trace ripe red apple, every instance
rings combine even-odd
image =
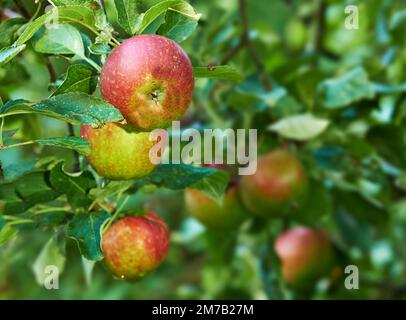
[[[219,204],[204,194],[197,190],[193,189],[187,189],[185,192],[185,200],[187,212],[208,227],[220,229],[231,229],[236,227],[242,223],[247,217],[246,209],[243,207],[238,198],[237,188],[233,186],[226,191],[222,205]]]
[[[314,283],[319,278],[328,274],[333,269],[334,255],[333,247],[329,238],[323,231],[319,231],[304,227],[298,227],[286,231],[278,237],[275,243],[275,250],[281,261],[283,277],[288,285],[299,287]]]
[[[192,98],[194,86],[194,75],[191,63],[187,55],[177,43],[165,37],[157,35],[139,35],[128,39],[112,51],[108,57],[102,69],[100,78],[101,92],[103,98],[118,108],[129,123],[144,130],[150,130],[156,128],[166,128],[170,126],[172,121],[180,119],[188,107]]]
[[[153,212],[148,212],[141,216],[129,216],[122,219],[113,224],[102,237],[102,250],[104,254],[106,264],[113,274],[123,279],[130,280],[137,280],[141,278],[158,267],[166,257],[168,253],[170,240],[168,228],[166,224],[158,215]]]
[[[137,132],[129,125],[124,125],[117,123],[110,122],[99,128],[93,128],[90,126],[81,126],[81,137],[90,143],[90,153],[87,158],[89,162],[99,175],[112,180],[127,180],[139,178],[147,175],[154,169],[155,165],[150,161],[149,152],[156,141],[150,141],[149,132]]]
[[[267,218],[282,215],[286,210],[292,201],[301,198],[306,189],[307,181],[304,170],[300,162],[288,151],[279,148],[278,150],[268,153],[260,157],[257,163],[257,171],[252,175],[246,175],[241,178],[240,189],[241,198],[248,209],[257,215]]]

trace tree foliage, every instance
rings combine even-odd
[[[2,0],[0,31],[0,291],[0,298],[230,298],[277,299],[300,298],[405,298],[406,278],[406,197],[406,87],[404,47],[405,4],[389,0],[353,1],[359,10],[359,27],[346,30],[346,1],[266,1],[229,0],[225,1],[135,0],[84,1],[68,0],[28,2]],[[100,96],[98,77],[108,54],[125,39],[138,34],[159,34],[178,42],[190,56],[196,78],[193,102],[184,118],[185,126],[199,128],[254,128],[258,130],[258,151],[260,155],[282,146],[299,158],[308,176],[308,195],[289,209],[291,215],[267,221],[253,216],[238,229],[223,233],[208,229],[186,214],[183,203],[183,189],[195,188],[220,204],[231,176],[217,169],[186,164],[161,164],[147,177],[133,181],[109,181],[97,175],[85,160],[91,146],[79,136],[79,125],[103,126],[107,122],[124,120],[120,112]],[[119,215],[136,214],[152,208],[165,218],[171,230],[172,248],[167,262],[151,276],[136,284],[117,282],[104,270],[100,243],[104,227]],[[273,248],[276,237],[284,230],[299,225],[325,230],[331,238],[338,258],[336,275],[323,280],[306,292],[290,289],[282,280],[280,264]],[[62,271],[60,291],[44,290],[41,271],[46,264],[58,265]],[[345,290],[343,277],[345,265],[356,265],[360,271],[360,290]],[[83,277],[88,281],[86,291],[80,281]]]

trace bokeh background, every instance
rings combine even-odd
[[[256,128],[259,132],[259,154],[265,153],[283,145],[298,154],[312,182],[309,203],[300,209],[299,218],[265,221],[252,217],[239,228],[225,232],[209,230],[188,214],[184,204],[184,192],[161,189],[143,190],[133,195],[126,208],[153,208],[166,220],[171,229],[172,246],[168,259],[152,274],[137,283],[128,283],[113,279],[102,263],[97,263],[90,275],[89,266],[82,260],[74,240],[67,242],[65,269],[60,276],[60,290],[46,290],[36,282],[33,266],[42,248],[55,230],[42,230],[23,232],[6,243],[0,245],[0,299],[264,299],[287,298],[334,299],[381,299],[406,297],[406,103],[405,47],[406,5],[403,1],[379,0],[359,1],[311,0],[246,0],[242,16],[239,0],[200,0],[190,2],[202,16],[195,33],[181,44],[190,57],[194,66],[230,64],[245,76],[242,83],[197,79],[193,103],[182,121],[185,126],[220,128]],[[353,264],[360,269],[360,290],[345,290],[342,279],[321,279],[310,292],[302,295],[280,285],[269,258],[273,251],[270,235],[296,225],[305,225],[326,230],[334,242],[342,266]],[[42,55],[29,48],[13,63],[0,68],[0,95],[3,101],[21,98],[40,101],[49,95],[50,76]],[[330,121],[328,128],[315,138],[305,141],[286,138],[268,128],[272,123],[290,116],[308,111]],[[15,116],[7,120],[5,129],[20,128],[15,138],[25,141],[37,138],[68,135],[67,126],[59,121],[37,116]],[[71,151],[55,148],[29,146],[0,152],[2,166],[21,166],[46,155],[62,158],[71,166],[75,160]],[[346,5],[357,5],[359,12],[359,29],[345,29]],[[0,1],[4,17],[4,9],[18,10],[22,4],[29,13],[36,11],[33,1]],[[50,56],[50,60],[59,76],[66,71],[68,64],[62,57]],[[109,19],[120,32],[112,0],[105,0]],[[343,107],[329,107],[347,93],[350,101]],[[146,8],[159,1],[145,0],[140,5]],[[243,33],[248,35],[250,44],[240,44]],[[320,85],[327,85],[330,91],[320,94]],[[0,32],[0,45],[6,41]]]

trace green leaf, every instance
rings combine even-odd
[[[373,144],[377,152],[384,158],[392,164],[402,168],[406,167],[406,155],[405,150],[406,138],[404,128],[397,126],[384,125],[380,126],[375,126],[369,130],[366,137],[367,141]]]
[[[8,164],[3,167],[3,175],[5,180],[12,180],[33,169],[35,164],[35,161],[29,161],[31,162],[23,163],[12,163]]]
[[[23,213],[36,204],[50,202],[60,196],[61,194],[50,187],[47,182],[47,172],[37,172],[33,171],[25,174],[17,178],[17,180],[0,184],[0,199],[4,201],[4,207],[1,213],[11,215]]]
[[[373,87],[375,92],[377,93],[384,94],[392,94],[401,93],[406,91],[406,83],[396,84],[387,84],[377,83],[373,83]]]
[[[33,160],[26,162],[10,163],[4,166],[4,176],[5,180],[14,180],[24,174],[30,171],[41,170],[47,170],[60,161],[56,158],[52,157],[45,157],[37,161],[33,161]]]
[[[19,46],[25,43],[32,38],[37,31],[43,26],[47,23],[52,16],[55,11],[51,10],[39,17],[33,21],[27,24],[24,30],[15,43],[16,46]]]
[[[400,174],[396,179],[395,183],[398,188],[402,190],[406,191],[406,172],[404,172]]]
[[[103,259],[103,254],[101,248],[101,228],[108,218],[112,217],[106,212],[93,212],[91,213],[85,213],[76,215],[73,219],[68,225],[68,229],[67,232],[68,236],[76,240],[80,249],[81,253],[86,259],[94,261],[98,261]]]
[[[136,31],[137,35],[143,33],[148,26],[153,23],[155,19],[156,19],[163,14],[170,8],[176,8],[176,6],[181,5],[188,5],[185,1],[179,0],[168,0],[160,2],[159,3],[153,6],[142,15],[142,19],[140,24]]]
[[[97,76],[92,69],[81,64],[74,64],[69,67],[65,78],[63,82],[55,91],[52,95],[53,96],[69,92],[81,92],[89,94],[93,93],[96,87],[97,83]]]
[[[317,118],[311,114],[302,114],[298,115],[294,115],[286,118],[284,118],[269,126],[269,129],[276,132],[282,136],[286,138],[297,140],[304,141],[312,139],[316,137],[326,130],[329,124],[329,120]]]
[[[10,225],[9,224],[5,224],[1,230],[0,228],[0,247],[13,238],[17,235],[18,231]]]
[[[71,22],[92,27],[95,26],[96,22],[94,12],[90,7],[83,6],[83,1],[78,5],[72,5],[62,7],[58,7],[58,13],[60,22]]]
[[[111,38],[113,33],[115,32],[114,29],[108,20],[107,16],[102,8],[98,8],[98,9],[94,11],[95,22],[94,25],[97,30],[101,31],[102,36],[100,36],[96,37],[96,42],[108,42]]]
[[[89,142],[86,141],[79,137],[55,137],[51,138],[33,140],[37,143],[42,145],[60,147],[69,149],[74,150],[83,155],[88,155],[90,152],[90,146]]]
[[[46,174],[46,172],[33,172],[22,176],[16,181],[13,184],[15,190],[22,200],[27,203],[32,205],[51,201],[57,198],[61,194],[57,191],[52,189],[50,185],[48,185]]]
[[[95,1],[93,0],[53,0],[53,3],[57,6],[72,6],[76,5],[89,6]]]
[[[89,46],[89,50],[92,54],[97,55],[108,55],[111,51],[111,50],[110,46],[105,43],[96,43]]]
[[[2,215],[0,215],[0,232],[5,225],[6,225],[6,221]]]
[[[133,185],[133,181],[110,181],[105,187],[92,189],[89,193],[91,197],[95,198],[100,199],[106,198],[110,196],[125,192],[127,190]]]
[[[71,92],[55,96],[35,104],[30,104],[25,100],[18,100],[10,101],[0,107],[0,114],[5,114],[14,111],[28,111],[62,120],[74,124],[86,124],[98,127],[102,126],[104,123],[114,121],[120,121],[123,119],[121,113],[115,107],[103,100],[103,99],[82,93],[75,93]]]
[[[406,199],[403,199],[396,202],[390,206],[389,210],[391,217],[393,217],[394,222],[397,223],[401,222],[402,224],[405,223],[406,223]]]
[[[62,116],[63,118],[76,121],[84,124],[88,124],[96,126],[100,126],[109,121],[122,121],[122,114],[113,106],[100,98],[82,93],[66,93],[43,101],[34,105],[32,109],[46,113],[49,112],[53,112]]]
[[[364,196],[357,192],[347,192],[340,190],[336,189],[334,192],[334,199],[337,203],[337,205],[344,208],[350,215],[354,216],[357,220],[365,222],[365,221],[373,225],[381,225],[388,220],[388,213],[387,208],[374,204],[367,200]]]
[[[75,6],[70,6],[54,8],[49,11],[36,19],[34,21],[27,24],[24,30],[15,43],[16,46],[21,45],[30,40],[39,29],[45,25],[49,23],[51,27],[55,27],[58,23],[67,22],[72,22],[92,27],[95,23],[95,20],[93,12],[90,8],[80,5]]]
[[[321,222],[324,217],[328,216],[332,213],[333,209],[332,204],[332,198],[327,188],[320,182],[313,179],[309,179],[308,186],[309,194],[305,197],[299,201],[298,208],[292,209],[292,213],[294,214],[294,219],[304,224],[319,227]]]
[[[15,214],[22,213],[29,209],[32,205],[29,204],[23,201],[18,195],[13,184],[9,183],[10,184],[1,184],[0,187],[0,197],[1,201],[4,201],[4,206],[1,210],[2,214]]]
[[[192,6],[186,3],[183,3],[173,7],[177,9],[169,8],[165,15],[165,23],[159,28],[158,33],[167,37],[177,42],[181,42],[185,40],[193,33],[197,26],[198,22],[200,18],[200,14],[196,14]]]
[[[4,114],[11,110],[17,108],[17,106],[19,110],[29,110],[30,107],[27,105],[29,102],[28,100],[22,99],[17,99],[15,100],[11,100],[0,106],[0,114]]]
[[[30,214],[32,211],[34,214],[30,216],[35,222],[35,226],[46,228],[54,228],[59,226],[64,225],[74,217],[74,213],[69,211],[61,211],[61,208],[55,208],[51,206],[43,205],[43,210],[50,210],[47,212],[42,212],[39,214],[35,214],[36,210],[31,208]]]
[[[229,183],[230,177],[226,171],[222,170],[217,170],[217,171],[205,177],[201,180],[191,186],[191,188],[198,190],[212,199],[218,203],[221,204],[223,200],[225,191]]]
[[[19,45],[21,46],[11,47],[7,47],[0,50],[0,66],[3,66],[20,53],[21,51],[25,49],[26,45]]]
[[[90,286],[92,282],[92,278],[94,267],[96,262],[88,260],[82,256],[82,260],[81,258],[82,263],[82,267],[84,275],[84,276],[87,286]]]
[[[221,80],[227,80],[235,82],[239,82],[243,80],[243,75],[233,67],[225,65],[226,66],[216,66],[198,67],[194,67],[194,73],[196,78],[207,78]]]
[[[128,34],[133,35],[135,32],[137,19],[138,19],[137,1],[131,0],[114,0],[115,6],[117,11],[118,19],[119,23]]]
[[[13,139],[11,138],[17,133],[18,129],[13,129],[15,130],[3,130],[1,134],[1,140],[3,143],[3,145],[9,144],[9,141]],[[1,142],[0,144],[1,146]]]
[[[206,167],[198,167],[190,165],[182,164],[162,164],[157,166],[153,172],[148,176],[142,180],[138,180],[136,184],[152,184],[174,190],[180,190],[193,185],[204,178],[218,171],[217,169]]]
[[[33,43],[34,50],[41,53],[52,54],[75,54],[80,57],[84,57],[84,47],[83,43],[82,38],[79,31],[74,27],[68,24],[59,24],[53,28],[47,29],[45,28],[42,33],[35,37]]]
[[[35,275],[36,280],[39,285],[44,285],[45,280],[48,275],[46,272],[46,268],[49,266],[54,266],[58,269],[59,275],[63,272],[66,260],[66,259],[58,245],[57,239],[54,235],[44,246],[34,262],[32,268]]]
[[[22,25],[26,22],[26,18],[17,17],[16,18],[12,18],[4,21],[0,24],[0,48],[6,47],[7,46],[11,46],[14,41],[15,41],[16,35],[17,32]]]
[[[392,15],[390,20],[389,23],[389,28],[392,30],[397,29],[395,28],[401,27],[404,23],[406,19],[406,10],[402,9],[404,10],[398,10]]]
[[[338,78],[325,80],[319,84],[318,89],[319,97],[325,108],[332,109],[340,108],[348,106],[352,103],[364,99],[370,99],[374,97],[375,93],[373,84],[369,81],[367,72],[361,67],[358,67],[354,69]]]
[[[277,107],[279,102],[283,99],[288,97],[287,95],[287,91],[285,88],[279,87],[275,87],[277,88],[274,88],[270,91],[266,92],[258,93],[258,97],[262,99],[266,104],[269,108]]]
[[[86,171],[79,176],[73,176],[67,173],[63,169],[63,161],[55,166],[52,170],[50,174],[50,182],[53,187],[60,192],[66,194],[69,204],[75,209],[85,208],[89,207],[92,201],[88,195],[90,189],[96,187],[96,183],[93,176],[90,172]]]

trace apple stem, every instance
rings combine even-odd
[[[117,217],[125,205],[128,201],[130,197],[128,194],[124,199],[120,205],[116,210],[113,216],[109,219],[108,223],[104,226],[102,233],[103,234],[106,232]]]
[[[91,59],[86,57],[87,56],[81,56],[81,58],[87,62],[100,73],[101,71],[101,67],[92,60]]]
[[[3,217],[8,220],[10,220],[11,221],[6,224],[10,225],[14,225],[26,223],[32,223],[35,221],[31,219],[22,219],[17,217],[6,215],[3,216]]]
[[[0,150],[4,150],[13,148],[22,146],[36,143],[36,141],[30,140],[32,141],[28,141],[14,144],[6,146],[0,146]]]
[[[0,126],[0,146],[4,145],[3,144],[3,137],[2,139],[3,133],[3,129],[5,120],[3,116],[1,119]]]
[[[34,14],[30,19],[28,22],[29,23],[33,21],[37,17],[42,5],[42,3],[40,2],[38,2],[38,5],[36,10]]]
[[[69,213],[72,211],[67,210],[64,208],[52,207],[48,207],[50,208],[46,208],[34,211],[33,214],[36,215],[44,214],[52,212],[62,212]]]

